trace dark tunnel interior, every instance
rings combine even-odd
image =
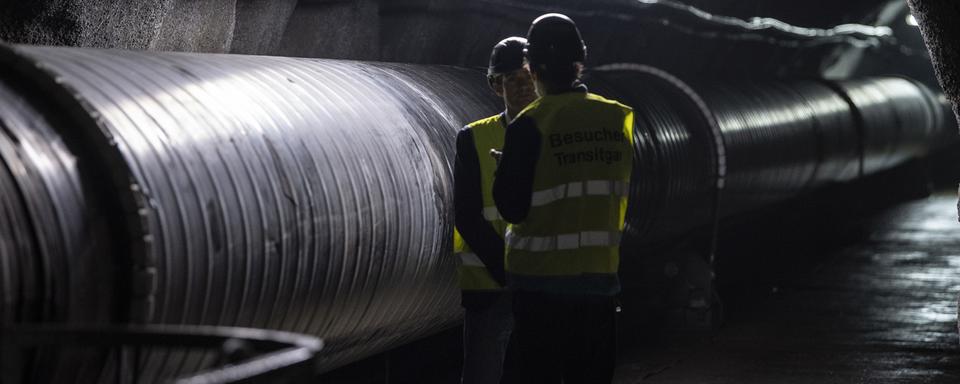
[[[634,111],[633,168],[620,256],[615,383],[960,383],[960,243],[957,186],[960,181],[960,3],[950,0],[529,0],[0,0],[0,382],[165,382],[177,376],[200,382],[231,382],[231,374],[255,382],[318,382],[352,384],[461,382],[463,318],[452,247],[456,134],[466,124],[504,110],[485,78],[491,47],[506,36],[525,36],[533,18],[554,11],[574,18],[588,49],[583,80],[591,92],[628,104]]]

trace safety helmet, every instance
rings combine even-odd
[[[527,44],[524,50],[525,57],[532,65],[551,64],[566,64],[586,61],[586,47],[574,22],[566,15],[555,13],[547,13],[534,20],[527,34]]]
[[[522,68],[523,64],[523,53],[527,40],[521,37],[509,37],[502,40],[494,46],[490,56],[487,75],[491,77],[495,75],[507,73]]]

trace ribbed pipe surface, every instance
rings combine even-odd
[[[836,86],[857,109],[856,118],[862,122],[863,173],[868,174],[892,167],[911,157],[925,152],[931,144],[930,138],[940,138],[948,141],[953,140],[952,135],[945,139],[942,130],[945,110],[937,103],[936,98],[927,87],[917,87],[912,80],[901,78],[884,78],[870,81],[862,79],[839,82]],[[880,126],[884,129],[873,129]]]
[[[112,260],[101,258],[109,254],[101,222],[91,213],[88,198],[77,171],[77,159],[51,125],[50,110],[38,110],[5,83],[0,83],[0,157],[0,276],[0,295],[4,299],[0,311],[0,322],[58,321],[83,322],[108,320],[110,307],[109,280],[111,271],[107,268]]]
[[[660,240],[709,222],[714,214],[719,180],[725,172],[725,167],[717,164],[725,160],[723,141],[719,138],[719,127],[701,97],[680,80],[653,68],[628,64],[603,67],[591,73],[588,81],[593,91],[628,104],[635,109],[635,165],[631,185],[631,199],[628,209],[627,232],[632,240],[648,243]]]
[[[292,58],[138,52],[19,46],[0,49],[0,65],[5,69],[0,86],[0,183],[0,236],[17,241],[0,242],[0,266],[4,321],[100,321],[110,316],[117,321],[262,327],[319,335],[328,343],[318,369],[325,370],[453,325],[459,317],[454,258],[450,257],[453,151],[456,131],[467,122],[496,113],[500,107],[480,72],[456,68]],[[667,74],[646,67],[624,66],[594,72],[588,80],[593,90],[637,109],[637,164],[630,205],[629,235],[643,243],[661,241],[712,221],[715,213],[732,214],[788,198],[829,182],[842,182],[895,165],[936,145],[945,131],[936,98],[921,86],[905,79],[888,78],[839,83],[798,82],[704,85],[696,92]],[[196,370],[212,357],[153,350],[140,360],[146,377]],[[63,370],[57,377],[86,381],[87,376]],[[75,370],[97,375],[89,364]],[[102,295],[104,285],[120,293]]]
[[[464,116],[480,116],[497,108],[472,71],[450,68],[240,56],[210,56],[30,47],[17,47],[18,53],[37,61],[49,78],[58,78],[101,131],[90,129],[86,135],[108,137],[123,163],[104,168],[123,173],[130,184],[116,186],[115,193],[145,203],[126,230],[143,242],[144,255],[131,255],[140,280],[152,280],[152,290],[133,300],[131,317],[157,323],[216,324],[262,327],[322,335],[327,341],[324,366],[332,366],[432,332],[456,321],[459,315],[454,260],[447,255],[451,234],[451,168],[454,133],[463,125]],[[194,369],[197,364],[178,355],[156,354],[146,359],[145,374]],[[78,178],[76,171],[53,166],[67,180]],[[39,301],[52,306],[66,300],[60,296]],[[70,281],[54,273],[42,273],[43,278]],[[55,229],[59,226],[41,222],[36,229]],[[29,259],[5,254],[4,260]],[[66,269],[63,261],[49,264]],[[54,212],[72,213],[68,207]]]

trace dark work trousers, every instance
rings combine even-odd
[[[616,316],[617,300],[614,296],[556,294],[525,292],[514,292],[515,329],[525,383],[538,384],[543,383],[558,384],[601,383],[606,384],[612,381],[616,360]]]
[[[464,330],[464,361],[461,379],[461,384],[482,384],[517,383],[522,381],[517,380],[517,359],[515,351],[516,347],[511,342],[514,324],[510,292],[504,292],[486,305],[474,305],[465,307]]]

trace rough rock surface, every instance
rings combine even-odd
[[[7,1],[0,3],[0,39],[13,42],[34,44],[103,47],[131,49],[148,49],[159,35],[164,16],[171,7],[172,0],[144,0],[136,1],[135,5],[126,0],[47,0],[45,1]]]
[[[140,0],[136,1],[120,0],[49,0],[45,1],[10,1],[0,4],[0,39],[18,43],[129,49],[167,50],[205,52],[228,52],[234,29],[236,0]]]
[[[169,0],[159,27],[159,33],[150,46],[150,50],[204,52],[211,52],[224,53],[229,52],[233,36],[235,21],[236,0]]]
[[[275,52],[287,27],[287,23],[298,3],[298,0],[248,0],[236,2],[236,20],[234,26],[233,39],[230,51],[234,53],[249,54],[262,54]]]
[[[379,60],[379,2],[375,0],[356,0],[347,2],[320,2],[300,1],[290,16],[282,39],[276,49],[270,52],[286,56],[300,56],[345,59]]]
[[[910,0],[908,1],[921,29],[926,44],[931,54],[931,58],[941,86],[948,98],[953,103],[954,111],[960,122],[960,77],[960,25],[957,21],[960,17],[960,2],[953,0]]]
[[[12,42],[114,48],[217,52],[392,61],[467,66],[485,66],[490,47],[505,36],[525,34],[531,19],[548,10],[568,13],[577,20],[589,45],[588,65],[615,62],[639,62],[662,67],[682,76],[820,76],[821,64],[838,47],[828,45],[799,49],[755,41],[705,38],[689,31],[704,27],[702,22],[686,20],[683,26],[663,22],[662,8],[656,12],[633,0],[422,0],[43,0],[21,1],[0,1],[0,39]],[[790,0],[683,0],[706,11],[746,19],[764,15],[802,26],[825,27],[851,22],[869,22],[872,13],[895,0],[812,0],[800,3]]]

